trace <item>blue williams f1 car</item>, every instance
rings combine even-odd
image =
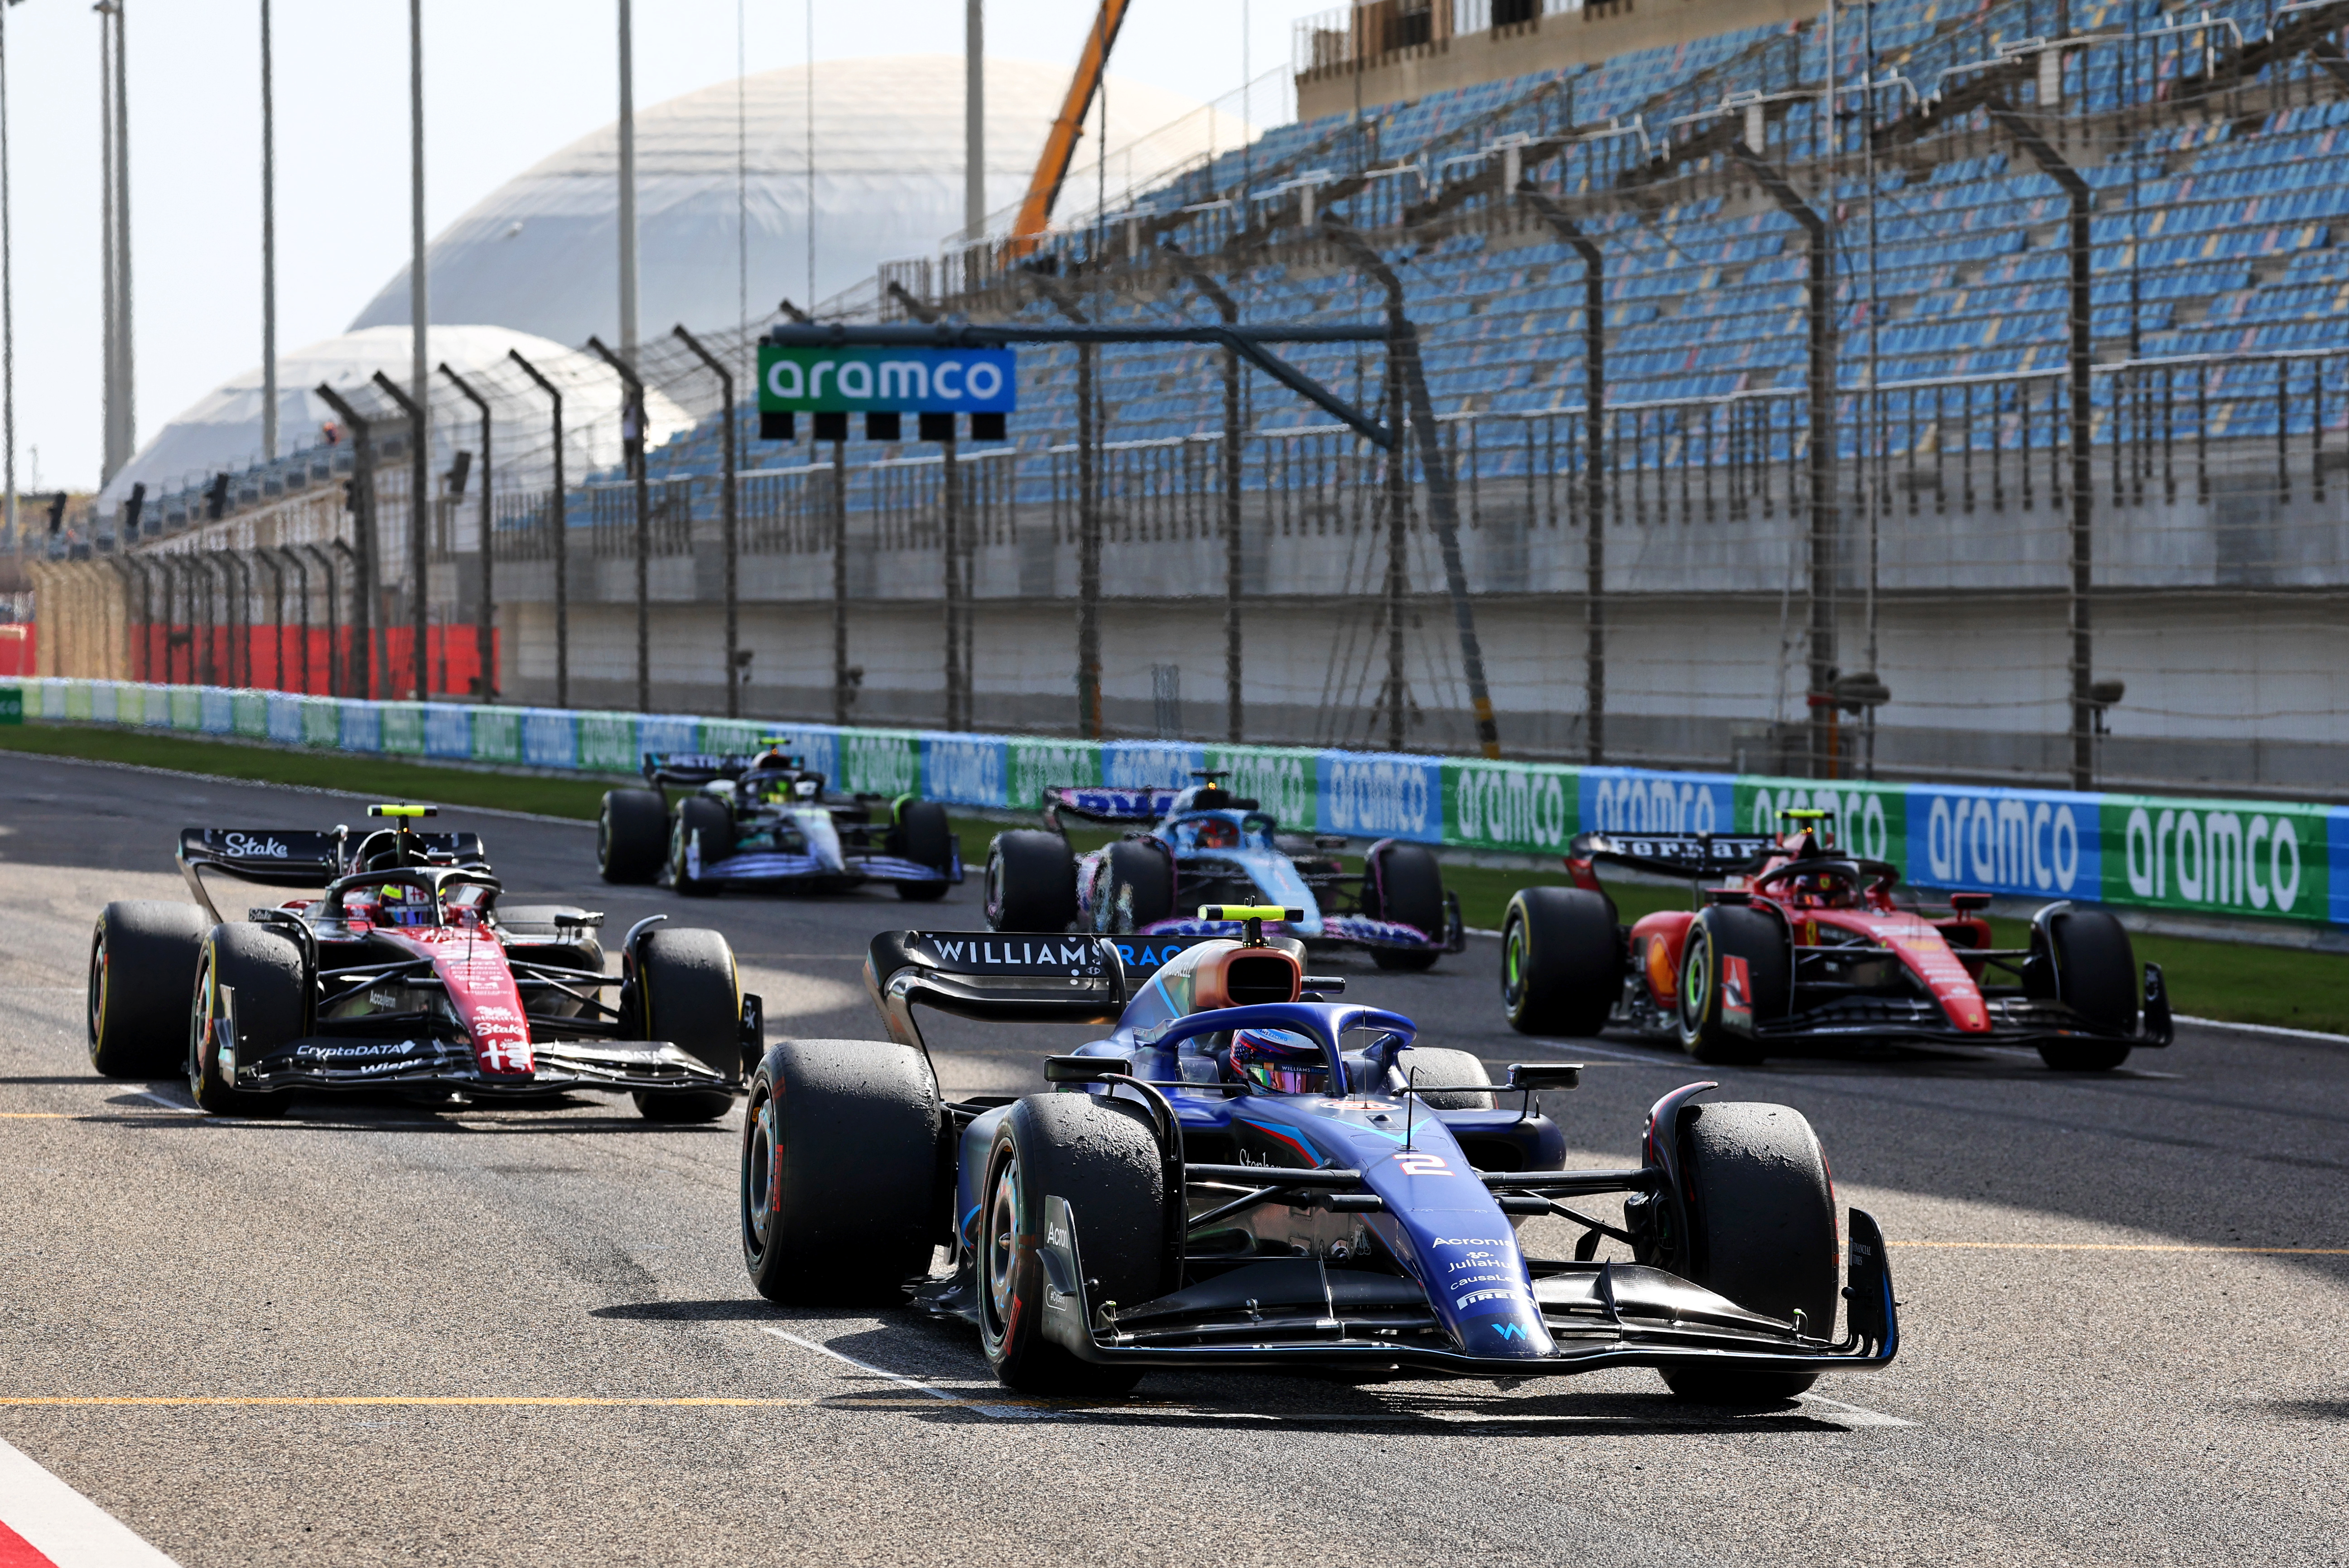
[[[1574,1087],[1578,1067],[1520,1063],[1495,1086],[1471,1054],[1418,1045],[1410,1018],[1331,1000],[1342,982],[1304,975],[1295,942],[1262,940],[1266,909],[1226,909],[1244,938],[1117,939],[1064,934],[884,932],[873,941],[866,971],[889,1041],[792,1040],[770,1050],[751,1080],[741,1161],[741,1249],[758,1291],[781,1303],[905,1301],[975,1326],[999,1380],[1027,1393],[1114,1394],[1154,1368],[1307,1367],[1511,1377],[1651,1366],[1683,1397],[1733,1402],[1791,1398],[1825,1372],[1883,1367],[1898,1350],[1896,1314],[1880,1232],[1868,1213],[1849,1211],[1849,1271],[1840,1282],[1835,1200],[1819,1144],[1802,1115],[1783,1106],[1704,1102],[1711,1082],[1674,1090],[1652,1108],[1638,1164],[1624,1169],[1566,1170],[1564,1135],[1534,1104],[1535,1091]],[[978,1021],[1113,1023],[1107,1037],[1044,1064],[1045,1093],[942,1101],[914,1011],[923,1005]],[[1529,1255],[1516,1228],[1535,1215],[1561,1217],[1583,1231],[1570,1258]],[[1568,1205],[1608,1192],[1627,1194],[1619,1227]],[[1596,1258],[1605,1239],[1629,1245],[1630,1260]],[[932,1273],[933,1246],[947,1249],[951,1274]]]
[[[755,754],[646,753],[642,771],[649,787],[607,791],[598,817],[598,863],[603,878],[613,883],[649,883],[665,875],[680,894],[713,894],[730,888],[809,892],[842,892],[874,879],[892,883],[905,900],[934,900],[964,879],[959,846],[943,805],[933,801],[828,792],[826,778],[771,744]],[[672,808],[668,790],[684,791]]]
[[[1349,947],[1366,950],[1381,969],[1421,971],[1465,944],[1456,898],[1447,893],[1433,854],[1415,844],[1382,838],[1368,846],[1361,873],[1347,873],[1333,854],[1344,837],[1285,836],[1255,800],[1229,794],[1216,773],[1200,773],[1201,784],[1182,790],[1060,786],[1046,791],[1049,830],[1013,830],[998,836],[990,846],[985,875],[985,917],[997,930],[1068,930],[1140,935],[1237,935],[1237,925],[1203,923],[1178,913],[1206,904],[1277,904],[1294,913],[1278,927],[1315,948]],[[1061,824],[1063,816],[1098,823],[1151,825],[1081,857],[1070,846]]]

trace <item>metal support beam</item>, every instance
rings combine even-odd
[[[1517,199],[1533,209],[1585,264],[1585,464],[1584,504],[1586,533],[1586,754],[1589,765],[1602,765],[1605,756],[1607,628],[1604,450],[1605,394],[1604,254],[1556,201],[1526,181],[1515,188]]]
[[[375,592],[374,460],[369,422],[330,386],[322,382],[315,390],[342,420],[353,437],[355,458],[350,496],[354,518],[352,649],[346,661],[346,695],[366,699],[374,696],[369,641],[375,616],[371,600]]]
[[[2091,369],[2093,347],[2091,217],[2094,193],[2084,179],[2028,119],[2002,102],[1987,106],[1990,116],[2063,188],[2069,201],[2070,319],[2069,373],[2072,512],[2067,628],[2070,642],[2072,788],[2084,791],[2094,788],[2095,708],[2093,699],[2093,646],[2091,607],[2093,579],[2093,502]]]
[[[1244,587],[1241,480],[1244,436],[1241,399],[1240,352],[1229,346],[1224,353],[1224,427],[1220,452],[1223,524],[1226,550],[1226,741],[1238,745],[1244,738],[1242,591]],[[1164,251],[1171,263],[1210,301],[1226,327],[1237,324],[1238,306],[1199,261],[1170,244]]]
[[[1834,286],[1826,222],[1794,189],[1784,174],[1742,140],[1732,151],[1757,184],[1805,229],[1809,240],[1807,279],[1808,349],[1806,373],[1808,412],[1807,462],[1810,514],[1808,605],[1810,773],[1815,779],[1837,776],[1837,712],[1829,696],[1837,670],[1836,605],[1839,520],[1837,492],[1836,369],[1833,327]]]
[[[720,381],[723,439],[721,444],[721,512],[724,614],[724,664],[727,686],[727,717],[740,717],[739,623],[739,575],[738,439],[733,374],[721,358],[712,353],[680,323],[673,332]]]
[[[1416,330],[1406,313],[1403,288],[1398,276],[1361,233],[1340,223],[1325,223],[1320,231],[1350,254],[1359,266],[1380,283],[1387,295],[1389,357],[1397,370],[1427,483],[1431,520],[1436,529],[1481,753],[1494,760],[1500,756],[1497,730],[1459,545],[1457,500],[1453,472],[1441,441],[1421,358]],[[1398,422],[1396,453],[1402,452]]]
[[[833,574],[832,628],[833,649],[833,723],[846,726],[854,695],[849,657],[847,574],[847,520],[844,438],[834,440],[831,472]]]
[[[563,401],[561,391],[517,350],[510,349],[510,357],[551,400],[553,462],[550,504],[552,514],[556,669],[556,707],[568,707],[567,535]]]
[[[492,414],[488,400],[443,361],[438,369],[479,411],[481,452],[479,539],[481,586],[477,609],[475,635],[481,700],[484,704],[494,702],[498,692],[494,637],[494,505],[492,490]]]
[[[650,712],[649,602],[648,571],[650,552],[648,484],[645,457],[646,401],[643,382],[626,361],[592,335],[586,346],[607,364],[624,382],[627,396],[622,417],[626,462],[632,476],[635,508],[635,547],[636,621],[636,705],[638,712]]]
[[[411,398],[383,372],[377,371],[373,381],[398,404],[409,421],[411,471],[409,565],[412,581],[412,662],[414,700],[421,701],[429,699],[429,533],[433,500],[430,490],[428,411],[422,400]],[[388,690],[391,672],[385,670]]]

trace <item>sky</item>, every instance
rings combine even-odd
[[[259,364],[261,356],[259,0],[127,0],[136,409],[141,441],[229,376]],[[87,0],[18,0],[5,16],[18,491],[95,488],[102,450],[98,23]],[[409,248],[408,6],[396,0],[274,0],[279,343],[285,349],[336,335],[406,260]],[[613,0],[424,0],[426,223],[433,234],[511,176],[616,117],[616,13]],[[794,0],[636,0],[636,102],[644,107],[733,76],[805,62],[812,5],[814,59],[962,49],[963,0],[899,0],[886,6]],[[1336,0],[1140,0],[1120,35],[1112,71],[1207,100],[1288,58],[1292,24]],[[986,39],[993,54],[1072,65],[1095,9],[1087,0],[990,0]]]

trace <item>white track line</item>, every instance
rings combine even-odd
[[[37,1568],[176,1568],[174,1562],[16,1448],[0,1439],[0,1563]]]
[[[164,1109],[181,1114],[202,1115],[201,1108],[181,1101],[176,1101],[150,1091],[130,1091],[126,1097],[142,1099]]]
[[[2349,1035],[2287,1027],[2216,1020],[2189,1015],[2173,1015],[2174,1023],[2251,1033],[2304,1040],[2339,1045],[2349,1045]]]
[[[1813,1393],[1796,1396],[1797,1403],[1820,1408],[1826,1417],[1849,1428],[1887,1428],[1913,1427],[1914,1422]]]
[[[901,1375],[892,1373],[849,1356],[828,1346],[801,1337],[771,1325],[761,1324],[761,1331],[778,1338],[952,1405],[971,1408],[996,1418],[1031,1418],[1042,1413],[1039,1411],[1002,1401],[983,1401],[955,1394]]]

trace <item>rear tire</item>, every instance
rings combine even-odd
[[[636,982],[642,1003],[646,1040],[670,1042],[731,1080],[740,1073],[740,993],[734,955],[722,935],[710,929],[657,929],[645,938],[639,950]],[[730,1087],[636,1092],[633,1096],[641,1115],[649,1121],[705,1122],[723,1116],[734,1100]]]
[[[899,898],[909,901],[932,901],[942,898],[952,884],[944,879],[951,875],[953,860],[951,826],[944,805],[931,801],[910,801],[899,812],[897,832],[904,858],[936,870],[941,879],[935,882],[897,882],[895,886]]]
[[[691,795],[679,802],[669,848],[672,882],[678,892],[690,897],[718,893],[720,885],[691,871],[695,859],[705,869],[730,857],[734,847],[734,825],[731,812],[720,802],[706,795]]]
[[[1068,930],[1077,916],[1074,856],[1067,841],[1056,833],[1019,828],[998,835],[990,845],[983,885],[984,917],[990,930],[1056,933]]]
[[[771,1048],[751,1078],[742,1147],[740,1207],[743,1257],[756,1288],[766,1299],[789,1303],[892,1304],[904,1283],[928,1272],[940,1206],[936,1198],[941,1116],[936,1086],[920,1054],[892,1042],[793,1039]]]
[[[1431,1084],[1457,1085],[1489,1085],[1492,1081],[1482,1061],[1471,1053],[1449,1048],[1414,1047],[1397,1054],[1397,1065],[1408,1081],[1415,1068],[1421,1081]],[[1490,1110],[1495,1108],[1495,1096],[1491,1093],[1456,1092],[1430,1094],[1421,1096],[1421,1104],[1428,1110]]]
[[[1823,1152],[1806,1117],[1789,1106],[1754,1103],[1706,1104],[1685,1110],[1679,1136],[1684,1179],[1692,1193],[1691,1234],[1676,1263],[1683,1277],[1754,1312],[1791,1322],[1799,1310],[1805,1334],[1833,1340],[1837,1291],[1838,1236],[1831,1186]],[[1791,1399],[1815,1384],[1817,1374],[1681,1367],[1663,1371],[1666,1384],[1682,1399],[1716,1404],[1756,1404]]]
[[[187,1074],[190,1094],[199,1107],[212,1115],[261,1118],[285,1115],[291,1094],[235,1089],[222,1070],[219,1049],[226,1012],[233,1019],[237,1060],[242,1063],[269,1054],[304,1035],[306,1030],[309,980],[301,950],[287,936],[258,924],[233,921],[213,927],[202,951],[188,1025]],[[233,1010],[223,1006],[222,990],[233,993]]]
[[[187,1007],[212,920],[197,905],[159,901],[119,901],[107,904],[94,929],[88,982],[88,1049],[92,1066],[102,1075],[119,1078],[156,1078],[170,1076],[184,1065],[188,1023]]]
[[[602,879],[614,884],[641,884],[656,879],[668,848],[669,830],[666,800],[659,791],[641,788],[620,788],[605,793],[597,823],[597,856]]]
[[[1376,919],[1409,926],[1438,944],[1444,940],[1449,928],[1440,867],[1433,853],[1421,845],[1387,841],[1372,846],[1365,867],[1364,911]],[[1441,954],[1436,949],[1370,949],[1374,965],[1384,971],[1415,972],[1431,969]]]
[[[1512,897],[1505,919],[1501,964],[1502,998],[1509,1022],[1519,1033],[1588,1037],[1600,1034],[1621,994],[1624,963],[1623,943],[1614,907],[1604,895],[1578,888],[1540,887],[1520,890]]]
[[[2057,999],[2097,1026],[2133,1035],[2138,1026],[2139,972],[2127,929],[2106,910],[2075,909],[2054,912],[2034,926],[2034,942],[2052,961]],[[2124,1063],[2133,1048],[2129,1042],[2090,1038],[2046,1042],[2037,1048],[2046,1066],[2058,1071],[2109,1071]]]
[[[1124,839],[1109,846],[1107,900],[1102,929],[1114,933],[1129,933],[1170,918],[1174,915],[1174,873],[1168,853],[1155,842],[1139,839]]]
[[[978,1300],[983,1345],[1001,1384],[1028,1394],[1097,1397],[1125,1393],[1140,1380],[1140,1369],[1087,1364],[1044,1336],[1041,1326],[1045,1282],[1040,1253],[1047,1196],[1059,1196],[1070,1204],[1089,1303],[1096,1310],[1106,1301],[1133,1307],[1164,1293],[1165,1203],[1160,1152],[1143,1123],[1088,1094],[1031,1095],[1015,1105],[999,1124],[979,1192],[981,1210],[978,1247]]]
[[[1790,958],[1775,918],[1750,908],[1718,904],[1703,909],[1688,928],[1682,956],[1678,1010],[1679,1035],[1683,1049],[1697,1061],[1709,1064],[1753,1064],[1763,1061],[1764,1053],[1756,1034],[1732,1027],[1723,1006],[1723,960],[1733,957],[1744,959],[1750,990],[1746,1001],[1749,1028],[1783,1014],[1790,987]]]

